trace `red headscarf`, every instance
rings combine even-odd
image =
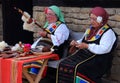
[[[90,13],[91,14],[93,14],[97,16],[101,16],[103,20],[101,21],[103,21],[103,25],[107,23],[108,19],[109,16],[107,12],[104,8],[100,7],[96,7],[92,9]]]

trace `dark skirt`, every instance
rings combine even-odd
[[[107,70],[109,68],[110,60],[109,61],[110,55],[96,55],[92,53],[87,50],[79,50],[79,51],[63,60],[59,65],[58,69],[57,70],[57,78],[56,83],[101,83],[101,78]]]

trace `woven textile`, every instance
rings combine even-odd
[[[22,72],[23,64],[26,63],[38,60],[43,59],[55,58],[57,61],[59,59],[57,54],[51,54],[47,55],[43,55],[37,56],[33,58],[26,59],[22,59],[21,57],[17,59],[13,58],[5,59],[0,58],[0,83],[22,83]]]

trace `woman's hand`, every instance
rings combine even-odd
[[[88,44],[84,43],[78,43],[80,44],[76,44],[76,47],[80,49],[84,49],[88,48]]]
[[[45,37],[47,36],[47,32],[45,31],[39,31],[40,36]]]
[[[74,40],[72,40],[70,44],[70,46],[75,46],[79,43]]]

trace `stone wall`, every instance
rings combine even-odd
[[[86,27],[89,27],[87,26],[91,23],[88,21],[89,17],[89,12],[91,8],[86,8],[70,7],[60,7],[63,13],[64,13],[65,19],[66,22],[69,28],[75,31],[77,31],[84,32]],[[108,80],[104,83],[120,83],[120,71],[119,73],[120,67],[120,40],[117,48],[117,49],[114,54],[113,65],[111,71],[111,75],[110,77],[105,79],[106,80]],[[109,23],[118,34],[120,39],[120,8],[105,8],[108,12],[110,16],[109,19]],[[35,18],[42,26],[44,23],[45,19],[44,15],[43,10],[45,7],[35,6],[33,8],[33,18]],[[39,28],[36,28],[34,35],[35,40],[38,36],[37,30],[38,32],[39,30]]]

